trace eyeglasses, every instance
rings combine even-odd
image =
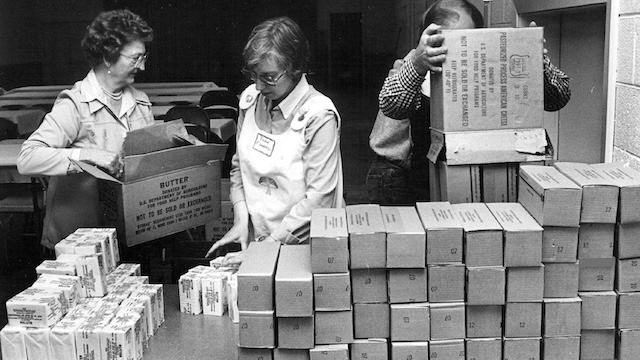
[[[271,75],[263,75],[265,74],[258,75],[254,72],[247,69],[242,69],[241,71],[245,77],[254,82],[257,82],[258,79],[267,85],[273,86],[277,85],[277,83],[284,75],[288,71],[284,71],[279,75],[275,76]]]
[[[135,61],[134,66],[134,67],[138,67],[144,63],[145,63],[148,57],[148,53],[141,54],[137,56],[133,56],[124,54],[121,53],[120,55]]]

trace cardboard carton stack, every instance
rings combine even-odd
[[[483,203],[452,204],[452,206],[464,230],[464,259],[466,270],[466,352],[468,358],[502,358],[503,313],[505,301],[506,275],[503,258],[503,234],[502,227],[497,221],[487,206]]]
[[[638,285],[640,278],[640,274],[638,270],[638,262],[640,258],[640,216],[640,174],[637,170],[625,166],[619,163],[603,163],[590,165],[619,189],[618,208],[615,236],[615,253],[617,260],[617,274],[616,289],[618,296],[617,323],[617,357],[622,360],[631,359],[639,353],[640,349],[640,295]]]
[[[118,248],[116,230],[112,228],[81,228],[61,241],[56,246],[56,260],[46,260],[37,267],[38,279],[29,287],[6,302],[9,323],[0,332],[2,357],[8,359],[74,359],[79,358],[142,359],[144,350],[148,347],[148,340],[164,321],[164,311],[163,286],[158,284],[148,284],[148,278],[140,275],[140,264],[121,264]]]
[[[431,145],[428,156],[431,161],[429,181],[431,201],[448,201],[452,203],[487,202],[515,202],[517,198],[517,170],[519,163],[540,162],[546,159],[548,149],[543,122],[543,103],[542,28],[501,28],[495,29],[441,30],[448,50],[442,73],[431,73]]]
[[[390,305],[388,337],[390,344],[390,350],[392,357],[401,358],[426,356],[431,333],[430,322],[430,315],[427,290],[426,251],[426,235],[415,207],[404,207],[382,206],[381,210],[383,223],[386,234],[386,243],[388,282],[388,294]]]
[[[312,216],[310,233],[311,241],[311,257],[314,286],[315,347],[309,351],[309,357],[314,358],[320,358],[324,356],[340,359],[349,357],[349,351],[348,344],[352,343],[354,330],[352,299],[352,274],[349,268],[349,236],[346,213],[345,209],[318,209],[313,211]]]

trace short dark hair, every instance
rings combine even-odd
[[[133,41],[141,41],[147,43],[153,41],[153,29],[139,16],[127,9],[114,10],[101,12],[86,28],[84,37],[80,45],[92,67],[97,65],[106,60],[110,62],[116,62],[120,54],[121,49],[127,44]]]
[[[267,20],[256,26],[249,37],[243,51],[243,56],[246,69],[250,70],[266,59],[272,59],[289,73],[292,78],[299,79],[307,70],[309,64],[310,52],[308,41],[298,24],[288,17],[280,17]]]
[[[438,0],[428,8],[423,15],[421,26],[421,32],[423,31],[432,23],[440,25],[449,25],[457,23],[460,18],[459,10],[470,16],[476,28],[480,28],[484,27],[484,22],[482,13],[477,8],[477,7],[465,0]]]

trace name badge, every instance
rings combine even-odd
[[[254,142],[253,149],[269,157],[272,155],[275,144],[275,140],[267,137],[260,133],[258,133]]]

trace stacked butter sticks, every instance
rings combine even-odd
[[[36,268],[37,280],[29,287],[6,302],[8,323],[0,333],[3,359],[21,360],[48,359],[60,360],[79,359],[141,359],[150,339],[164,321],[164,297],[162,284],[149,284],[148,277],[141,275],[140,264],[121,263],[116,230],[112,228],[80,228],[55,246],[56,260],[45,260]]]

